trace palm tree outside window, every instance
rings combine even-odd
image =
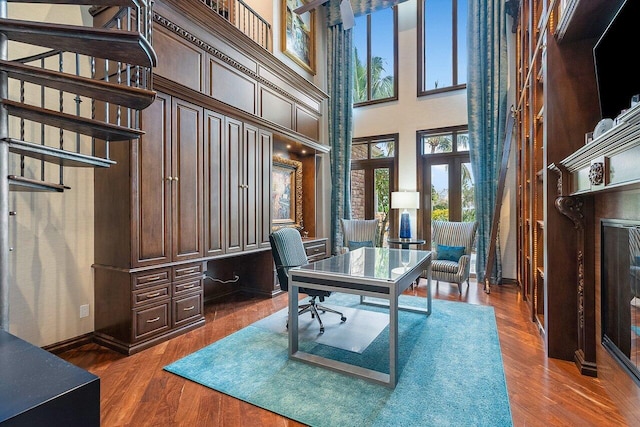
[[[354,107],[376,103],[397,100],[398,85],[396,76],[398,75],[397,46],[397,7],[393,7],[377,11],[371,14],[356,17],[356,24],[353,29],[354,61]]]

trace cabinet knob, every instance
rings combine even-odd
[[[165,179],[168,181],[172,181],[173,179],[174,178],[170,176]]]
[[[174,177],[173,179],[177,182],[178,180],[179,182],[179,177]]]

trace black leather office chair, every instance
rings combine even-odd
[[[308,262],[305,249],[300,235],[298,231],[292,228],[282,228],[271,233],[269,238],[280,286],[283,291],[288,291],[289,269],[295,267],[307,264]],[[306,294],[310,297],[309,303],[299,305],[298,316],[310,311],[312,318],[316,318],[320,326],[320,333],[324,333],[324,327],[318,311],[335,313],[341,316],[342,323],[347,320],[343,314],[337,311],[321,305],[316,302],[316,299],[323,303],[325,297],[329,296],[332,292],[304,288],[300,288],[299,291]]]

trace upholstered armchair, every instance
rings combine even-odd
[[[341,222],[343,234],[343,244],[342,253],[362,247],[375,247],[376,243],[379,225],[379,221],[377,219],[365,220],[355,219],[351,220],[347,219],[341,219]]]
[[[431,268],[432,270],[432,279],[437,282],[442,281],[457,284],[461,294],[461,284],[465,281],[469,284],[471,253],[473,246],[477,229],[477,222],[463,222],[433,221],[432,226],[433,233],[432,238],[432,247],[433,255]]]

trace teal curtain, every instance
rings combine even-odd
[[[327,44],[327,68],[328,92],[330,99],[328,109],[329,143],[331,147],[330,157],[332,188],[331,215],[332,254],[337,254],[342,246],[342,233],[340,223],[341,218],[351,219],[350,180],[350,153],[353,123],[352,116],[353,92],[353,43],[351,31],[343,29],[340,13],[340,0],[331,0],[325,5],[327,12],[328,37]],[[350,0],[356,17],[378,10],[392,6],[407,0]]]
[[[475,179],[476,216],[478,221],[477,244],[477,261],[476,266],[478,282],[483,283],[490,241],[491,225],[496,197],[506,122],[508,114],[507,107],[507,88],[508,66],[506,33],[507,27],[504,0],[471,0],[468,6],[468,81],[467,86],[470,157]],[[496,255],[491,278],[492,283],[500,283],[502,276],[502,269],[499,246],[496,246]]]
[[[341,23],[328,28],[327,58],[328,90],[330,97],[328,109],[329,141],[331,147],[330,156],[332,185],[331,212],[332,254],[337,254],[342,244],[342,234],[340,224],[340,218],[351,218],[350,197],[350,152],[352,133],[353,62],[352,35],[351,30],[344,31]]]

